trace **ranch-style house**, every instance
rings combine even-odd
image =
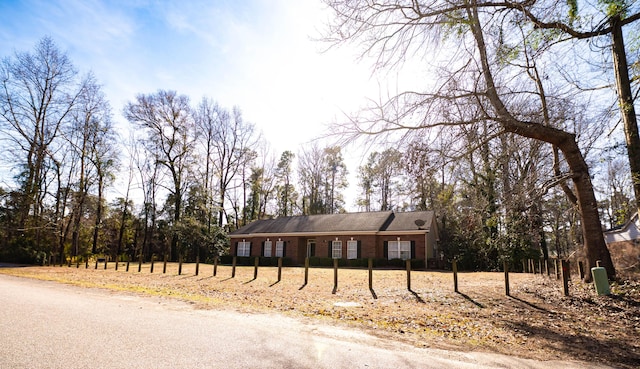
[[[362,258],[387,259],[414,259],[423,260],[427,266],[435,265],[439,253],[438,246],[438,232],[433,211],[405,212],[383,211],[381,212],[367,212],[283,217],[255,221],[238,229],[230,234],[230,254],[236,256],[253,257],[257,256],[290,258],[294,265],[302,264],[306,257],[318,257],[340,259],[358,259]]]

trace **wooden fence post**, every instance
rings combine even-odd
[[[509,263],[505,260],[503,263],[504,274],[505,282],[505,292],[506,296],[510,296],[509,274],[508,264]]]
[[[307,285],[308,281],[308,273],[310,262],[310,261],[309,257],[306,257],[305,260],[305,264],[304,281],[304,285]]]
[[[283,258],[281,257],[278,258],[277,267],[278,265],[277,281],[280,282],[281,280],[282,270]]]
[[[198,276],[199,272],[199,264],[200,262],[199,255],[196,255],[196,265],[195,276]]]
[[[104,266],[104,270],[108,269],[107,268],[108,260],[108,256],[105,256],[104,261],[105,259]]]
[[[368,261],[369,287],[370,290],[373,290],[372,284],[373,282],[373,272],[372,274],[373,266],[373,259],[369,257]]]
[[[405,263],[406,263],[407,282],[407,288],[410,292],[411,290],[411,260],[409,259],[407,259]]]
[[[88,269],[89,261],[89,257],[87,256],[85,256],[85,269]]]
[[[452,262],[452,267],[454,282],[454,292],[459,292],[458,289],[458,285],[457,266],[457,262],[455,258]]]
[[[334,290],[333,288],[334,294],[336,290],[337,292],[338,280],[338,259],[336,258],[333,259],[334,275]]]
[[[214,261],[213,272],[213,276],[216,276],[217,274],[218,258],[218,256],[214,256]]]
[[[253,278],[254,280],[257,279],[258,274],[259,262],[259,258],[260,257],[256,256],[254,262],[254,276]]]
[[[578,270],[579,276],[581,280],[584,279],[584,266],[582,261],[578,261]]]
[[[168,256],[165,252],[164,256],[163,269],[163,274],[166,274],[167,265],[168,257]]]
[[[150,273],[153,273],[154,271],[154,267],[155,255],[153,254],[151,255],[150,268]]]
[[[76,257],[76,267],[78,270],[80,263],[80,259],[77,255]]]
[[[117,272],[118,268],[119,260],[118,261],[118,256],[116,256],[115,261],[115,269]]]
[[[144,255],[143,257],[143,253],[141,249],[139,256],[138,265],[138,273],[142,272],[141,271]]]
[[[539,274],[541,274],[542,276],[543,272],[542,263],[542,259],[538,259],[538,268]]]
[[[232,259],[232,273],[231,278],[234,278],[236,273],[236,270],[237,256],[234,256]]]
[[[130,261],[128,256],[127,259],[126,268],[126,272],[129,272],[130,265]]]
[[[535,266],[534,261],[533,259],[529,259],[529,265],[530,271],[532,274],[536,274]]]
[[[98,257],[96,257],[95,266],[94,270],[95,268],[97,271],[98,263]]]
[[[179,256],[179,262],[178,275],[181,275],[182,272],[183,258],[181,253]]]
[[[570,277],[569,261],[565,260],[562,260],[561,263],[562,267],[562,271],[563,287],[564,296],[569,296],[569,286],[568,284]]]
[[[545,266],[545,271],[548,278],[550,276],[550,272],[549,268],[548,257],[544,262]]]

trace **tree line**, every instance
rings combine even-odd
[[[130,127],[116,130],[111,108],[93,74],[80,75],[67,57],[50,38],[41,39],[32,52],[18,52],[2,61],[1,119],[0,128],[5,148],[2,159],[9,171],[0,190],[1,259],[40,262],[50,254],[66,257],[100,254],[149,260],[153,254],[204,260],[227,251],[227,233],[256,219],[283,216],[345,212],[349,172],[342,153],[342,141],[324,147],[314,142],[296,152],[274,153],[253,124],[244,119],[240,107],[224,108],[206,96],[194,104],[189,97],[167,89],[137,96],[120,111]],[[532,57],[558,40],[540,38],[538,47],[517,47],[504,40],[494,57],[500,57],[500,71],[518,67],[527,73],[511,75],[513,80],[532,82],[531,101],[506,94],[492,97],[468,84],[472,70],[459,69],[460,77],[450,73],[439,94],[401,94],[336,128],[343,137],[357,138],[370,134],[387,139],[385,144],[376,144],[364,163],[357,168],[357,210],[362,211],[397,210],[435,210],[441,233],[442,259],[457,259],[462,268],[483,270],[500,268],[503,259],[569,254],[594,237],[594,228],[585,228],[584,196],[568,183],[577,179],[577,168],[593,169],[581,152],[594,150],[606,127],[593,127],[594,109],[576,102],[573,95],[546,93],[541,60]],[[598,183],[600,200],[595,206],[598,233],[602,239],[600,219],[610,228],[626,222],[635,210],[626,160],[608,161]],[[576,136],[569,143],[532,138],[519,129],[540,118],[543,129],[560,137]],[[118,179],[120,183],[120,196],[109,200],[105,196]],[[507,100],[505,118],[496,106],[498,97]],[[604,150],[613,157],[619,156],[619,146]],[[567,160],[568,153],[577,154],[574,165]],[[596,199],[590,182],[585,184]],[[404,122],[397,113],[412,120]],[[379,116],[365,115],[377,111]]]
[[[138,95],[122,107],[122,114],[130,126],[117,128],[113,117],[114,113],[94,75],[81,75],[51,38],[45,37],[29,52],[17,52],[1,61],[2,89],[0,96],[0,131],[4,146],[2,161],[6,169],[0,189],[1,259],[40,262],[51,254],[61,257],[107,254],[112,257],[149,258],[153,255],[168,255],[169,259],[201,257],[205,259],[226,252],[229,232],[256,219],[275,216],[344,212],[343,190],[347,187],[346,167],[339,147],[311,146],[300,154],[297,182],[294,152],[286,151],[277,159],[252,123],[245,121],[239,106],[228,109],[205,97],[195,104],[186,96],[170,90]],[[106,195],[117,184],[120,196],[108,200]]]

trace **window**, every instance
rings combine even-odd
[[[240,241],[237,245],[237,256],[250,256],[250,247],[251,243],[249,242],[244,241]]]
[[[347,242],[347,258],[350,259],[356,259],[358,256],[358,241],[352,240],[348,241]]]
[[[388,241],[388,259],[399,259],[406,260],[411,258],[411,241]]]
[[[333,259],[337,259],[342,258],[342,241],[332,241],[332,257]]]
[[[272,241],[268,240],[264,242],[264,253],[263,251],[264,257],[271,257],[272,253]]]
[[[275,256],[278,257],[284,257],[284,241],[277,241],[276,244]]]

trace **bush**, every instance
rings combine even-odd
[[[250,257],[237,257],[236,262],[237,266],[255,266],[255,256]],[[277,266],[278,258],[276,257],[260,257],[259,264],[261,266]],[[219,264],[232,265],[233,260],[233,256],[229,255],[224,255],[219,257]],[[282,266],[292,266],[292,259],[287,257],[283,257]]]
[[[332,258],[324,257],[310,257],[309,260],[309,265],[311,266],[326,267],[332,267],[333,265],[333,260]]]
[[[373,267],[378,268],[393,268],[402,269],[406,268],[406,260],[396,259],[389,260],[387,259],[381,258],[373,260]],[[364,268],[368,268],[368,258],[359,258],[357,259],[338,259],[338,267]],[[325,257],[310,257],[309,259],[310,266],[315,267],[333,267],[333,258]],[[424,269],[425,265],[425,260],[411,259],[411,269]]]
[[[0,250],[0,260],[6,262],[22,264],[41,265],[45,263],[47,259],[47,254],[43,251],[39,251],[31,249],[24,247],[17,247],[5,250]]]

